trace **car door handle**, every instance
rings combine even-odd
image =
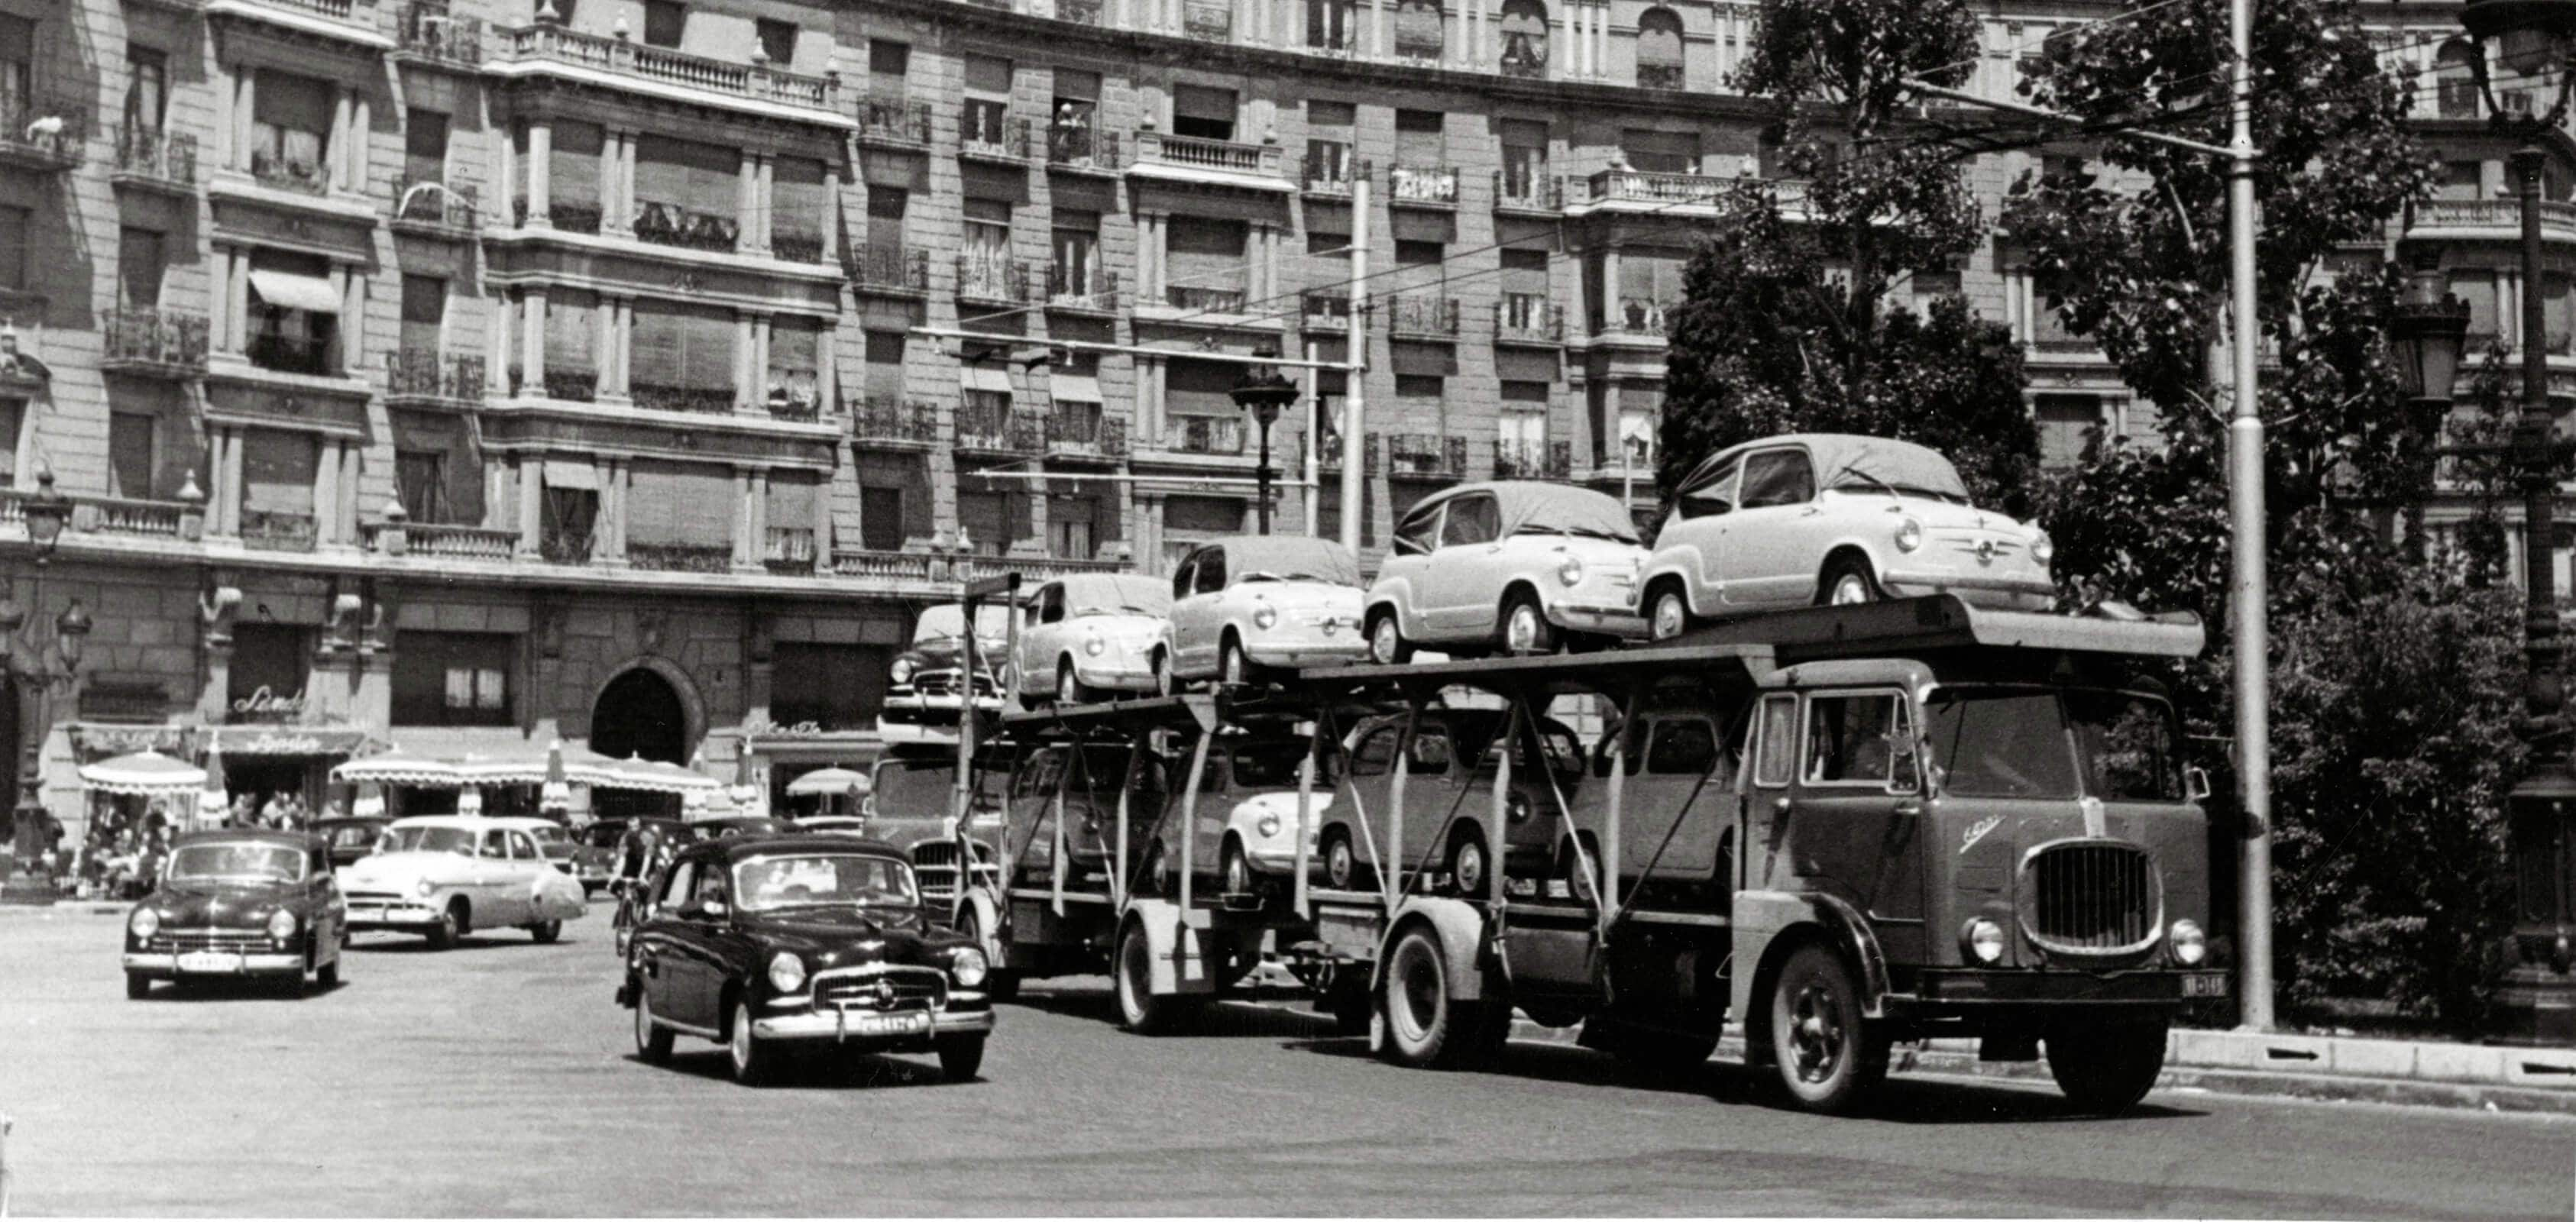
[[[1909,817],[1920,816],[1922,808],[1920,802],[1910,800],[1897,803],[1891,809],[1891,813],[1898,816]]]

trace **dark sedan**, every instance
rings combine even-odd
[[[288,983],[299,991],[308,975],[325,988],[338,982],[346,933],[344,902],[332,879],[328,842],[318,836],[296,832],[225,829],[181,834],[174,842],[158,887],[131,910],[125,931],[122,960],[129,998],[144,998],[155,980],[171,980],[181,985],[205,979],[266,978]]]
[[[683,848],[658,881],[643,920],[634,933],[618,1001],[634,1009],[635,1042],[642,1059],[658,1064],[670,1056],[677,1033],[724,1043],[737,1081],[755,1083],[770,1077],[787,1045],[818,1047],[864,1054],[934,1052],[949,1080],[973,1079],[995,1020],[983,988],[989,965],[972,940],[932,923],[905,856],[881,842],[822,835],[740,835]]]
[[[330,864],[335,870],[348,865],[372,852],[378,837],[391,822],[388,818],[364,817],[318,819],[312,826],[313,833],[327,841]]]

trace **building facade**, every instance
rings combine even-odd
[[[1193,541],[1247,527],[1256,438],[1226,393],[1259,349],[1345,362],[1364,317],[1365,461],[1348,472],[1330,430],[1349,382],[1321,374],[1273,440],[1292,473],[1316,434],[1319,529],[1338,534],[1341,480],[1360,479],[1370,547],[1417,496],[1485,476],[1569,479],[1649,501],[1667,311],[1694,233],[1736,180],[1772,176],[1761,104],[1728,91],[1755,9],[1705,0],[879,0],[867,4],[654,0],[0,0],[0,547],[36,635],[75,597],[96,621],[46,747],[46,804],[77,823],[76,762],[143,746],[220,759],[235,792],[319,791],[331,762],[377,745],[425,754],[519,750],[560,737],[605,752],[753,768],[865,759],[888,658],[959,570],[1161,569]],[[2070,459],[2092,432],[2151,437],[2154,417],[2054,317],[2006,242],[1948,273],[1916,277],[1899,299],[1959,292],[2033,345],[2034,407],[2052,460]],[[2502,158],[2462,125],[2463,166],[2418,222],[2460,239],[2463,285],[2489,275],[2487,317],[2511,344],[2510,203],[2495,204]],[[1977,87],[1998,97],[2048,30],[2108,10],[2038,5],[1989,20]],[[27,564],[20,505],[44,474],[76,503],[55,558]],[[1989,208],[2046,150],[1988,156],[1970,171]],[[1349,283],[1355,184],[1366,181],[1370,282]],[[2434,46],[2397,46],[2428,75],[2448,71]],[[1290,489],[1281,520],[1302,528],[1308,494]]]

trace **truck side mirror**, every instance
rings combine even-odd
[[[2187,766],[2184,770],[2184,778],[2186,793],[2190,799],[2197,802],[2206,801],[2212,796],[2213,787],[2206,770],[2198,766]]]

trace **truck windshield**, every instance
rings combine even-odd
[[[876,768],[872,793],[874,818],[887,820],[941,820],[951,814],[955,765],[946,761],[921,761],[917,762],[887,762]]]
[[[2142,694],[2095,690],[1944,688],[1934,694],[1926,707],[1930,755],[1942,793],[1962,797],[2068,799],[2087,795],[2108,801],[2181,801],[2183,792],[2178,742],[2168,704]]]

